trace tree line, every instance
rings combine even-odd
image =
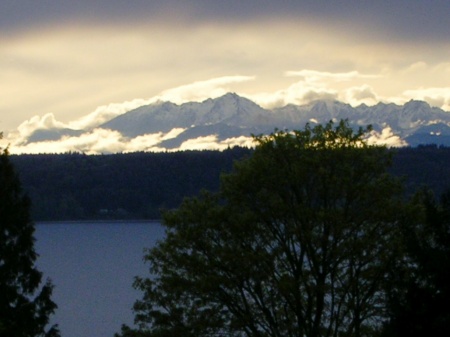
[[[250,149],[236,147],[222,152],[216,151],[190,151],[171,153],[137,153],[91,156],[77,153],[10,156],[20,176],[23,188],[32,201],[32,218],[37,221],[112,219],[161,219],[161,210],[179,207],[183,198],[195,196],[203,189],[216,192],[219,188],[220,174],[230,172],[234,162],[249,157],[254,151]],[[391,149],[394,154],[389,172],[404,179],[405,193],[410,194],[423,185],[432,189],[436,195],[441,195],[450,184],[450,147],[423,146],[415,148]]]
[[[136,153],[90,156],[78,153],[11,156],[11,160],[15,165],[20,175],[23,187],[32,200],[32,216],[35,221],[64,220],[121,219],[160,219],[160,210],[178,207],[185,196],[195,196],[201,189],[218,190],[220,174],[231,170],[233,162],[249,155],[252,150],[244,148],[233,148],[222,152],[216,151],[191,151],[171,153]]]

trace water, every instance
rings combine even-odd
[[[44,278],[50,278],[55,287],[52,298],[59,306],[51,321],[58,323],[63,337],[112,337],[120,328],[123,323],[132,325],[133,321],[132,304],[143,295],[132,288],[133,278],[138,275],[144,276],[148,275],[148,268],[143,261],[143,249],[154,245],[156,241],[164,237],[164,231],[159,222],[149,223],[139,222],[127,223],[47,223],[37,224],[35,233],[36,241],[35,248],[39,255],[37,263],[38,269],[44,273]]]

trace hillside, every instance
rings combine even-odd
[[[139,153],[92,156],[80,154],[44,155],[24,155],[11,157],[19,173],[24,188],[31,198],[33,218],[38,221],[51,220],[105,219],[113,218],[154,219],[160,217],[160,209],[177,207],[184,197],[198,194],[201,189],[218,190],[220,172],[230,171],[234,161],[242,158],[250,153],[249,149],[235,148],[223,152],[213,151],[191,151],[172,153]]]
[[[236,147],[222,152],[216,151],[190,151],[170,153],[138,153],[92,156],[80,154],[46,155],[31,155],[11,156],[20,175],[24,188],[33,201],[33,217],[36,221],[51,220],[114,219],[127,219],[160,218],[160,209],[170,209],[178,206],[184,197],[197,195],[202,189],[217,191],[221,173],[230,171],[234,162],[252,154],[250,149]],[[450,186],[450,148],[433,146],[423,146],[416,148],[406,148],[394,150],[392,173],[405,179],[406,193],[411,193],[421,186],[428,185],[439,195]]]

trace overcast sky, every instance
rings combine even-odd
[[[39,0],[0,0],[0,130],[7,132],[18,128],[61,125],[80,127],[98,124],[104,119],[146,102],[158,99],[171,100],[177,103],[214,97],[232,91],[252,99],[265,107],[290,103],[304,103],[312,99],[331,97],[355,105],[363,103],[374,104],[379,101],[402,103],[411,99],[421,99],[450,112],[450,0],[309,1],[301,0],[241,0],[237,1],[175,0],[156,1],[132,0]]]

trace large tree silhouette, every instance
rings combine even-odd
[[[366,130],[353,131],[345,120],[337,124],[320,125],[291,133],[278,131],[271,135],[256,137],[257,146],[252,157],[237,164],[233,172],[223,177],[221,191],[218,195],[207,194],[186,201],[179,209],[165,214],[164,222],[168,236],[144,256],[150,266],[151,277],[137,279],[135,287],[144,292],[143,299],[135,303],[137,330],[124,327],[121,336],[165,336],[330,337],[369,336],[374,334],[384,319],[384,279],[396,251],[398,222],[403,209],[399,183],[387,174],[390,158],[386,148],[368,145],[365,140]]]
[[[56,308],[56,304],[51,300],[52,286],[50,280],[41,285],[42,275],[35,265],[37,254],[34,249],[34,226],[29,216],[30,201],[22,192],[19,179],[9,159],[8,150],[1,150],[0,159],[0,337],[31,337],[38,336],[55,337],[60,335],[56,325],[46,329],[49,322],[49,318]]]

